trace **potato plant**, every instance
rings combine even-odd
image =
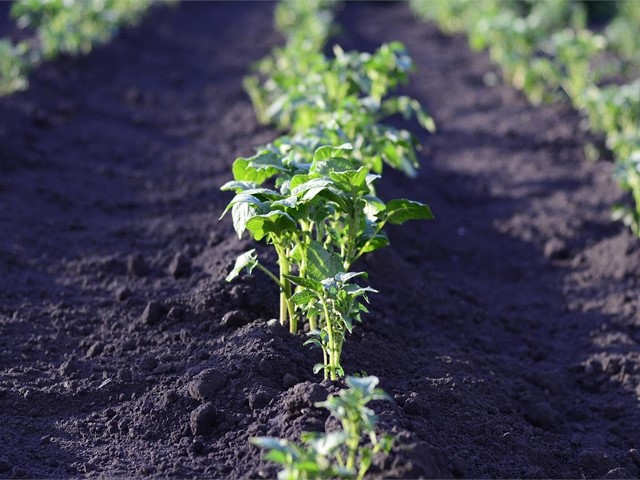
[[[376,292],[353,282],[366,277],[366,272],[351,272],[352,265],[363,255],[388,245],[384,225],[434,217],[427,205],[405,199],[397,199],[385,202],[376,195],[374,184],[382,172],[383,162],[415,176],[417,143],[410,132],[380,123],[391,115],[415,116],[424,129],[434,130],[434,123],[417,101],[409,97],[393,95],[393,88],[406,81],[413,64],[403,45],[397,42],[382,45],[375,53],[347,52],[334,46],[334,58],[328,59],[321,50],[331,29],[331,7],[335,2],[316,1],[312,2],[283,2],[276,10],[276,25],[287,37],[286,46],[276,49],[256,67],[257,73],[244,81],[260,122],[275,124],[289,132],[261,149],[253,157],[236,159],[232,168],[234,179],[220,188],[236,193],[222,215],[231,212],[235,231],[241,238],[246,231],[256,240],[274,246],[279,271],[273,271],[261,263],[254,249],[240,255],[226,280],[231,281],[243,272],[261,271],[276,284],[280,292],[280,323],[295,333],[307,322],[311,337],[307,344],[320,346],[324,360],[314,370],[333,380],[345,374],[340,360],[345,338],[366,311],[367,294]]]
[[[249,77],[245,85],[252,99],[259,119],[264,123],[273,123],[292,132],[288,141],[299,142],[301,138],[317,138],[320,144],[336,145],[348,141],[355,146],[354,155],[377,173],[381,173],[383,162],[411,176],[415,176],[417,143],[411,133],[380,123],[383,119],[399,113],[408,119],[414,115],[423,128],[432,132],[435,128],[434,123],[417,101],[405,96],[388,96],[392,89],[406,81],[414,65],[403,46],[398,41],[381,46],[375,53],[345,52],[338,46],[334,47],[334,59],[329,59],[316,52],[293,52],[291,57],[269,57],[260,66],[261,74],[267,79],[261,82],[259,76]],[[288,147],[288,143],[282,141],[276,147]]]
[[[325,311],[305,310],[299,296],[293,301],[292,277],[300,288],[307,288],[301,281],[322,282],[349,271],[354,262],[364,254],[386,246],[388,241],[383,229],[386,224],[400,224],[412,220],[433,218],[428,206],[404,199],[392,200],[386,203],[375,195],[374,183],[379,177],[350,157],[352,146],[347,144],[338,147],[324,146],[315,150],[311,163],[298,163],[293,153],[283,157],[266,150],[250,158],[239,158],[233,163],[234,180],[221,187],[236,193],[223,214],[231,211],[234,227],[240,238],[246,230],[258,241],[263,240],[274,247],[278,259],[279,273],[268,272],[264,266],[258,267],[277,283],[281,291],[280,323],[288,323],[292,333],[298,330],[300,313],[309,319],[311,330],[326,328],[332,333],[333,315],[328,316]],[[227,280],[232,280],[243,270],[252,271],[259,263],[255,254],[242,254]],[[331,365],[338,366],[340,349],[332,347],[331,359],[337,358]],[[270,180],[274,188],[267,188],[263,184]],[[317,318],[325,319],[319,326]]]
[[[640,237],[640,185],[638,181],[638,152],[640,144],[640,86],[637,79],[640,68],[637,45],[637,20],[640,14],[638,3],[633,1],[620,2],[618,13],[600,35],[587,29],[587,13],[594,9],[584,3],[570,0],[530,2],[519,1],[507,3],[497,1],[475,2],[471,0],[434,1],[412,0],[412,6],[419,15],[435,20],[447,31],[467,30],[472,47],[489,49],[492,59],[502,67],[505,79],[526,93],[533,103],[558,99],[558,94],[569,98],[574,107],[587,117],[592,131],[605,134],[607,147],[613,152],[616,161],[615,176],[622,188],[631,192],[632,205],[615,205],[613,217],[630,226],[634,234]],[[620,78],[627,78],[627,83],[621,84]]]
[[[284,468],[278,474],[279,479],[293,480],[325,478],[363,479],[372,464],[374,456],[378,453],[388,454],[391,450],[393,442],[391,436],[387,434],[380,436],[376,433],[377,418],[374,412],[368,405],[371,401],[391,399],[383,390],[377,388],[378,377],[370,376],[365,378],[347,377],[346,382],[349,388],[341,390],[337,396],[329,396],[326,401],[317,403],[317,407],[326,408],[341,424],[342,429],[328,433],[303,433],[300,444],[273,437],[257,437],[251,439],[251,443],[268,451],[264,458],[280,465]]]
[[[27,77],[29,72],[44,60],[52,59],[62,54],[87,54],[95,44],[104,43],[110,40],[120,27],[138,22],[142,15],[152,4],[152,0],[109,0],[95,1],[73,0],[16,0],[11,7],[11,15],[16,21],[19,28],[28,28],[34,31],[35,39],[14,44],[6,39],[0,39],[0,95],[5,95],[28,87]]]

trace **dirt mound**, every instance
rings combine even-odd
[[[312,406],[342,385],[322,382],[311,370],[321,355],[274,323],[278,294],[259,273],[228,284],[224,280],[237,254],[253,245],[236,237],[228,219],[216,221],[229,197],[217,188],[229,179],[231,161],[275,137],[278,132],[258,126],[240,82],[248,67],[280,40],[271,30],[272,4],[206,2],[157,9],[141,24],[85,58],[63,59],[36,70],[30,91],[0,99],[0,266],[0,440],[0,477],[138,476],[175,477],[273,477],[276,472],[247,441],[251,436],[272,435],[296,439],[301,432],[329,428],[326,412]],[[563,106],[531,107],[510,87],[487,87],[483,79],[494,70],[486,56],[468,52],[464,38],[446,38],[433,26],[415,21],[404,3],[349,3],[337,18],[346,27],[336,40],[347,49],[372,50],[385,40],[405,41],[419,69],[407,91],[421,100],[437,121],[438,133],[419,138],[426,146],[419,178],[412,181],[394,172],[386,173],[378,192],[386,199],[403,196],[429,203],[438,219],[390,229],[392,246],[361,261],[380,293],[372,298],[371,313],[347,341],[343,359],[348,371],[375,374],[395,401],[377,404],[381,427],[395,434],[399,444],[391,457],[377,462],[372,474],[388,477],[638,477],[640,458],[638,283],[640,247],[623,227],[609,222],[609,207],[620,195],[610,176],[610,164],[586,162],[578,116]],[[268,249],[258,248],[269,263]]]

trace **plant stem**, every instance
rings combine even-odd
[[[358,199],[357,196],[353,204],[353,214],[349,220],[348,237],[348,241],[347,250],[345,255],[343,264],[345,271],[348,271],[351,265],[355,259],[353,258],[356,242],[357,230],[359,226],[359,218]],[[355,192],[353,195],[355,196]]]
[[[635,223],[636,223],[634,232],[636,236],[640,236],[640,226],[638,222],[640,215],[640,175],[635,169],[629,169],[629,179],[628,181],[631,188],[634,200],[635,206]]]
[[[381,221],[373,235],[369,238],[365,244],[360,248],[353,258],[351,262],[352,263],[356,261],[364,252],[366,248],[370,245],[371,241],[381,232],[383,228],[386,223],[386,221]],[[350,264],[349,267],[350,269]]]
[[[259,263],[258,264],[257,262],[256,267],[262,271],[278,285],[281,290],[285,287],[283,285],[280,281],[274,274]]]
[[[321,302],[322,304],[325,317],[326,326],[328,334],[328,364],[327,368],[329,372],[329,376],[331,380],[337,380],[337,364],[339,364],[339,360],[336,355],[335,342],[333,329],[333,325],[330,317],[328,308],[325,300],[321,298]]]
[[[324,371],[324,379],[327,380],[328,378],[328,360],[327,353],[326,349],[323,348],[322,350],[323,354],[323,362],[325,366]]]
[[[281,286],[280,303],[280,323],[284,326],[289,318],[289,328],[291,333],[295,333],[297,330],[297,318],[293,306],[290,301],[291,295],[291,282],[285,277],[291,272],[291,268],[286,249],[274,243],[278,257],[278,261],[280,268],[280,282]]]
[[[358,449],[360,442],[360,438],[361,432],[356,426],[358,423],[358,419],[351,419],[350,424],[350,428],[344,430],[348,432],[347,446],[348,450],[348,455],[346,464],[346,468],[350,470],[354,469],[356,462]]]

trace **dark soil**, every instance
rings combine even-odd
[[[140,27],[124,31],[114,42],[81,59],[62,59],[35,71],[30,91],[0,99],[0,477],[239,477],[276,475],[247,440],[256,434],[296,438],[304,430],[323,430],[327,415],[312,404],[341,386],[323,382],[310,371],[320,354],[268,320],[277,314],[277,293],[260,274],[229,284],[223,280],[238,255],[253,243],[237,239],[228,220],[216,221],[230,196],[217,188],[230,178],[231,161],[275,137],[278,132],[258,126],[240,83],[249,66],[280,41],[271,28],[272,3],[189,3],[152,11]],[[419,68],[406,92],[422,100],[440,127],[436,135],[419,135],[426,147],[420,177],[414,181],[388,170],[378,190],[383,198],[404,197],[429,202],[438,219],[390,229],[392,246],[361,261],[380,293],[372,298],[371,313],[345,346],[346,371],[375,373],[395,401],[377,405],[382,425],[399,439],[394,455],[375,469],[387,477],[637,477],[640,465],[640,397],[639,244],[622,226],[609,222],[609,207],[622,196],[610,178],[611,164],[586,162],[582,148],[590,140],[580,129],[580,117],[562,105],[533,108],[511,87],[488,87],[484,80],[496,72],[485,55],[469,52],[464,38],[446,38],[433,26],[414,20],[406,4],[349,4],[337,18],[346,29],[335,39],[346,48],[372,50],[388,39],[405,41]]]

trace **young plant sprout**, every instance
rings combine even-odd
[[[264,458],[285,467],[277,474],[280,480],[295,480],[341,478],[362,480],[370,467],[376,453],[390,454],[393,442],[392,437],[387,434],[380,436],[376,434],[377,418],[374,411],[366,405],[373,400],[390,400],[389,396],[382,390],[376,387],[379,381],[375,376],[359,378],[347,376],[346,381],[349,388],[341,390],[338,396],[329,396],[325,402],[316,403],[317,407],[326,408],[341,424],[342,429],[329,433],[303,433],[300,443],[269,437],[257,437],[250,439],[251,443],[261,448],[269,450]]]

